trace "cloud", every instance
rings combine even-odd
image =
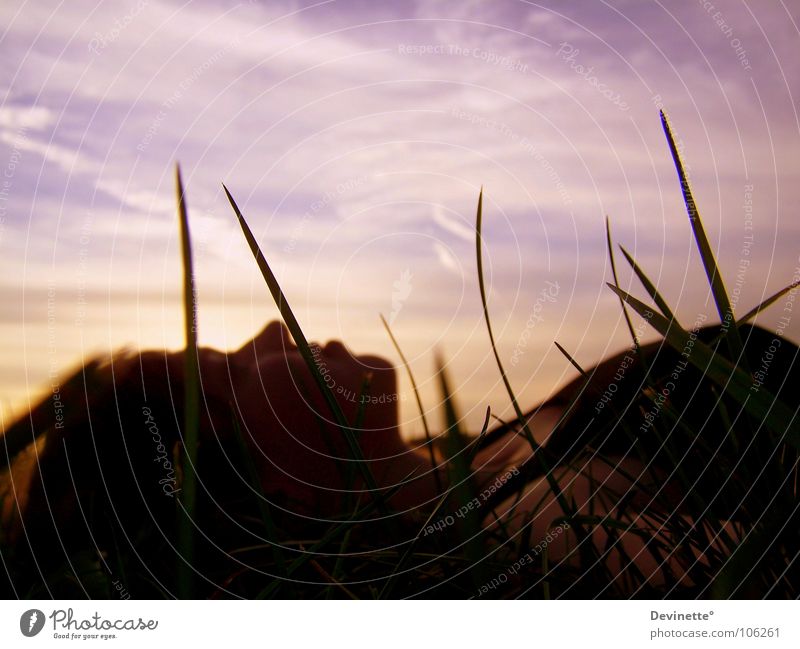
[[[176,207],[175,199],[156,194],[148,190],[128,186],[125,182],[113,180],[99,180],[96,185],[97,189],[103,191],[119,200],[122,204],[132,208],[139,212],[144,213],[174,214]]]
[[[433,242],[433,246],[437,259],[442,267],[449,271],[460,275],[461,273],[460,266],[450,250],[440,242]]]
[[[34,153],[44,160],[55,165],[65,172],[71,173],[84,171],[92,167],[76,150],[53,143],[47,143],[35,140],[23,130],[19,129],[15,132],[5,130],[0,132],[0,142],[7,144],[9,149]]]
[[[0,127],[10,130],[42,130],[51,125],[55,122],[57,115],[50,109],[40,106],[17,106],[9,105],[0,107]]]
[[[446,213],[441,205],[434,205],[433,210],[433,219],[436,224],[447,231],[466,241],[474,242],[475,234],[473,229],[463,224],[458,218]]]

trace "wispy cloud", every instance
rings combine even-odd
[[[440,204],[433,207],[433,218],[434,222],[449,233],[454,235],[463,240],[473,242],[475,238],[474,229],[461,222],[456,215],[446,213]]]
[[[461,274],[458,263],[453,254],[448,247],[437,241],[432,244],[437,258],[442,267],[456,274]]]

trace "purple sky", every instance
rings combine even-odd
[[[223,180],[240,202],[310,339],[342,338],[358,352],[377,352],[397,361],[377,316],[387,315],[422,385],[427,407],[436,406],[431,356],[438,345],[451,362],[451,378],[470,426],[478,424],[488,403],[500,414],[508,409],[482,322],[474,257],[474,216],[479,187],[485,186],[485,260],[499,349],[523,404],[532,405],[575,374],[552,344],[556,339],[587,367],[629,343],[617,300],[604,285],[611,277],[605,250],[604,217],[609,214],[615,238],[636,256],[688,325],[701,313],[714,314],[658,116],[662,104],[676,130],[702,215],[740,314],[791,281],[800,263],[798,91],[800,87],[800,7],[779,2],[394,2],[233,2],[148,0],[101,3],[5,2],[0,7],[0,93],[0,223],[2,316],[0,387],[6,416],[27,406],[28,397],[48,388],[51,369],[61,372],[86,357],[125,345],[174,348],[181,344],[180,278],[173,180],[174,163],[180,160],[187,189],[199,277],[201,343],[235,348],[277,314],[220,189]],[[410,398],[401,407],[407,433],[420,430]],[[623,286],[644,295],[620,257]],[[745,243],[752,234],[750,265],[737,279]],[[758,321],[774,328],[780,306]],[[800,339],[800,315],[786,332]]]

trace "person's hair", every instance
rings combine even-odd
[[[783,488],[786,467],[796,466],[786,460],[798,452],[745,413],[738,414],[742,407],[723,392],[715,382],[662,340],[619,353],[569,383],[546,403],[564,409],[562,419],[547,441],[545,451],[551,466],[579,463],[591,457],[644,459],[647,464],[667,474],[674,481],[692,485],[693,494],[708,503],[726,503],[727,510],[713,512],[721,518],[736,519],[754,514],[752,508]],[[734,363],[754,373],[753,389],[763,389],[795,410],[798,399],[796,386],[800,384],[800,352],[796,344],[759,326],[739,325],[745,355]],[[523,470],[493,496],[492,505],[503,501],[523,484],[542,476],[542,464],[528,462]],[[703,327],[697,333],[697,340],[713,346],[724,357],[733,362],[719,325]],[[514,423],[495,428],[487,437],[489,444],[520,428]],[[772,465],[779,457],[782,470],[756,470],[754,481],[741,478],[751,467]],[[679,498],[684,513],[693,517],[692,498]],[[719,476],[733,476],[723,483]],[[647,425],[651,417],[655,425]]]
[[[174,569],[174,557],[166,558],[174,541],[182,459],[183,389],[182,356],[162,352],[122,353],[109,358],[92,360],[78,369],[5,431],[0,492],[2,519],[0,542],[14,549],[17,564],[32,566],[45,575],[89,547],[102,556],[118,546],[133,547],[147,569],[158,575]],[[242,449],[233,431],[231,406],[206,395],[201,401],[198,464],[198,524],[206,547],[229,547],[237,529],[231,520],[249,496],[243,476]]]

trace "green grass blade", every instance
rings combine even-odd
[[[796,281],[783,289],[777,292],[769,298],[758,305],[749,311],[736,322],[737,326],[745,323],[770,306],[790,291],[795,289],[800,285],[800,281]]]
[[[190,234],[185,196],[179,169],[176,165],[176,184],[180,229],[183,272],[185,336],[184,417],[183,446],[183,477],[180,500],[183,506],[183,512],[179,512],[178,531],[178,547],[182,557],[178,565],[178,586],[180,598],[187,599],[193,597],[194,521],[196,513],[197,481],[196,471],[199,428],[199,388],[200,384],[197,339],[197,316],[196,293],[193,267]]]
[[[796,419],[796,413],[775,397],[763,386],[756,388],[753,380],[748,373],[718,354],[698,339],[691,341],[690,334],[651,309],[640,301],[609,283],[611,289],[619,295],[657,331],[661,334],[672,348],[681,353],[687,348],[692,351],[686,356],[689,361],[742,406],[744,410],[760,421],[772,433],[800,450],[800,433]]]
[[[480,294],[484,317],[493,353],[505,387],[514,410],[522,426],[523,431],[528,442],[535,452],[541,447],[535,440],[526,418],[519,405],[497,350],[489,315],[484,279],[482,257],[482,203],[483,189],[481,188],[478,201],[476,221],[476,250],[477,266]]]
[[[381,313],[380,318],[387,333],[405,368],[410,381],[421,418],[424,430],[428,452],[434,477],[438,492],[441,493],[442,489],[441,480],[437,468],[438,464],[436,460],[432,437],[415,378],[412,372],[411,368],[388,323]]]
[[[582,376],[586,377],[586,373],[583,369],[571,355],[556,341],[553,341],[555,345],[559,350],[569,361],[578,371]]]
[[[320,368],[313,355],[307,340],[278,282],[235,201],[224,183],[223,188],[234,211],[253,255],[278,309],[317,385],[337,424],[344,436],[365,483],[370,491],[377,495],[378,487],[360,448],[355,433],[347,421],[335,396],[327,384]]]
[[[567,500],[558,482],[553,475],[553,469],[545,448],[541,447],[535,440],[528,423],[528,419],[521,410],[513,390],[508,379],[498,353],[493,335],[487,302],[483,272],[482,255],[482,199],[483,191],[481,187],[478,202],[476,220],[476,247],[477,269],[482,308],[494,356],[513,407],[525,437],[532,449],[535,460],[538,464],[552,493],[565,516],[570,517],[574,515],[577,510]],[[597,552],[586,532],[580,524],[576,523],[573,527],[574,532],[579,542],[580,551],[588,559]]]
[[[435,358],[437,375],[439,383],[445,416],[445,443],[448,451],[447,456],[448,468],[451,473],[451,485],[459,485],[468,481],[470,477],[470,472],[465,459],[467,455],[467,443],[464,435],[460,429],[459,418],[445,368],[441,357],[438,353]]]
[[[737,327],[733,326],[734,314],[724,283],[698,211],[674,138],[665,113],[661,109],[660,117],[679,179],[691,226],[712,291],[723,328],[727,329],[726,338],[732,357],[739,362],[744,361],[743,346]]]
[[[610,220],[606,215],[606,236],[607,248],[614,281],[614,284],[619,287],[619,284],[614,255],[610,227]],[[631,319],[624,301],[619,300],[634,347],[638,350],[639,346],[639,342],[635,333]]]
[[[680,326],[679,322],[667,303],[654,284],[649,279],[633,258],[621,244],[620,249],[645,289],[654,301],[665,317],[669,320],[674,321],[677,326]]]
[[[471,444],[472,444],[468,458],[468,466],[471,467],[475,457],[482,448],[482,444],[486,436],[490,420],[492,415],[490,406],[487,406],[485,417],[480,433]]]
[[[450,388],[446,370],[441,356],[436,354],[436,368],[445,414],[446,431],[445,440],[447,451],[447,463],[452,493],[455,501],[454,508],[460,511],[463,506],[477,498],[477,490],[473,480],[470,465],[469,451],[465,437],[461,431],[454,396]],[[465,557],[472,567],[472,579],[478,586],[485,581],[483,537],[481,527],[481,515],[479,509],[471,509],[455,523],[464,547]]]

